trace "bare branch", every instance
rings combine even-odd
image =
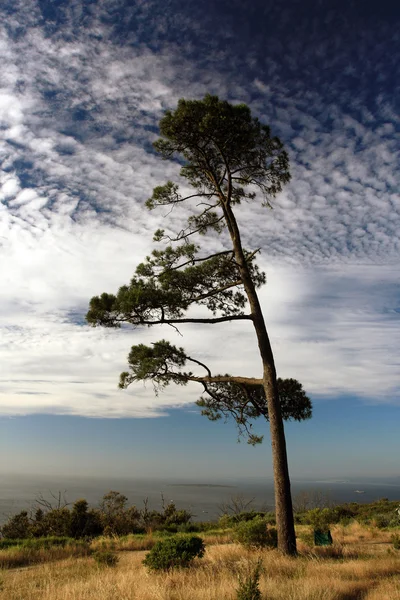
[[[38,505],[44,508],[49,511],[61,509],[66,507],[72,504],[66,500],[66,496],[67,490],[64,490],[62,493],[60,489],[57,494],[56,494],[50,490],[48,490],[49,493],[55,502],[55,503],[46,499],[43,494],[44,493],[39,493],[34,500],[34,504]]]
[[[214,296],[219,293],[242,284],[242,280],[238,280],[219,288],[210,290],[207,294],[203,294],[193,299],[193,302],[198,302],[212,296]]]
[[[178,334],[179,335],[182,337],[183,337],[183,335],[175,325],[171,323],[168,323],[168,325],[172,327]]]
[[[226,251],[222,251],[208,256],[203,258],[194,258],[187,261],[186,262],[179,265],[173,267],[169,267],[160,273],[160,275],[168,271],[177,270],[178,270],[188,265],[192,265],[199,262],[203,262],[216,257],[230,254],[233,255],[233,250],[228,250]]]
[[[187,374],[181,374],[177,373],[176,376],[188,381],[192,381],[201,383],[205,384],[210,383],[233,383],[245,385],[251,385],[253,386],[258,385],[263,386],[263,379],[257,378],[253,378],[238,376],[215,376],[199,377]],[[206,391],[209,393],[209,390]]]
[[[208,372],[208,376],[211,377],[212,377],[212,375],[210,369],[203,363],[199,361],[188,356],[187,355],[186,359],[197,364],[201,366]],[[204,387],[206,387],[205,385]]]
[[[161,319],[150,321],[151,320],[142,319],[136,323],[131,323],[134,325],[144,325],[167,324],[167,325],[183,323],[195,323],[214,324],[223,322],[243,320],[252,320],[253,316],[250,314],[246,315],[233,315],[220,317],[210,318],[194,318],[172,319]],[[123,323],[130,322],[127,318],[115,318],[115,323]]]

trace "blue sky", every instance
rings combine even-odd
[[[166,337],[212,365],[215,371],[260,376],[254,334],[243,324],[185,328],[183,342],[171,330],[107,331],[86,327],[83,319],[90,298],[104,291],[112,292],[128,281],[138,263],[151,248],[152,233],[162,224],[179,225],[172,217],[143,209],[153,187],[178,177],[178,165],[161,161],[150,149],[163,111],[175,108],[179,97],[200,98],[209,92],[233,102],[243,102],[281,138],[290,154],[292,180],[267,211],[256,203],[242,207],[238,215],[245,239],[262,248],[260,263],[268,275],[261,296],[280,376],[299,378],[314,401],[314,420],[286,427],[292,475],[398,474],[394,460],[400,445],[395,439],[400,405],[400,264],[399,130],[400,10],[396,2],[280,1],[228,2],[84,0],[9,0],[0,6],[0,52],[2,59],[0,98],[0,267],[3,281],[0,290],[0,443],[0,472],[62,472],[175,475],[178,467],[181,477],[271,476],[269,437],[259,449],[236,444],[234,425],[208,423],[196,413],[197,386],[167,390],[155,398],[151,386],[117,390],[118,375],[124,368],[130,345]]]

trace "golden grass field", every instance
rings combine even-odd
[[[91,557],[71,557],[60,560],[54,555],[54,561],[28,567],[0,570],[0,600],[235,600],[239,576],[245,577],[254,567],[259,557],[264,561],[260,584],[263,600],[400,600],[400,552],[393,549],[390,532],[354,523],[346,527],[338,526],[331,528],[335,545],[325,548],[311,548],[300,540],[308,528],[299,526],[299,558],[282,557],[277,550],[250,552],[229,541],[229,535],[208,537],[205,557],[196,561],[190,569],[158,574],[148,572],[142,564],[146,551],[137,548],[151,547],[151,537],[144,538],[133,550],[133,540],[114,541],[120,559],[116,568],[99,567]],[[103,545],[100,539],[95,546]]]

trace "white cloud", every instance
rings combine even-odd
[[[355,394],[370,401],[399,401],[398,357],[398,261],[400,249],[400,204],[395,132],[399,120],[388,97],[378,97],[373,110],[362,97],[350,96],[326,80],[316,89],[297,78],[290,89],[281,81],[281,65],[295,73],[310,50],[296,40],[278,65],[272,51],[261,67],[250,51],[243,59],[217,47],[214,39],[203,62],[194,63],[190,42],[158,44],[158,34],[169,29],[167,19],[154,19],[149,8],[146,23],[154,28],[158,51],[137,42],[138,31],[125,43],[116,43],[103,19],[108,2],[88,8],[86,27],[74,27],[83,14],[83,3],[71,1],[65,9],[64,32],[44,32],[37,2],[15,1],[15,14],[7,16],[9,31],[24,26],[24,35],[7,36],[5,29],[0,36],[0,50],[3,58],[0,103],[3,171],[1,175],[0,233],[2,285],[0,295],[3,334],[0,349],[0,414],[51,412],[96,416],[161,415],[167,406],[190,402],[198,396],[197,387],[172,389],[155,399],[150,386],[123,393],[115,388],[131,344],[167,336],[200,357],[208,358],[216,370],[258,374],[255,335],[242,324],[206,328],[186,327],[184,340],[171,330],[129,332],[93,330],[75,323],[86,311],[90,296],[111,290],[128,281],[136,265],[150,249],[152,233],[158,226],[179,227],[181,217],[146,212],[143,205],[153,186],[178,175],[178,166],[158,160],[149,150],[156,124],[164,110],[175,106],[179,96],[202,97],[208,90],[235,101],[251,102],[252,109],[285,139],[291,158],[293,179],[269,211],[250,204],[240,208],[239,217],[249,246],[261,246],[269,282],[262,295],[280,375],[298,377],[313,395]],[[319,38],[317,55],[340,81],[346,56]],[[176,16],[192,35],[204,36],[206,24]],[[243,73],[254,61],[258,75],[246,80]],[[368,67],[375,75],[382,67],[380,55]],[[204,251],[219,242],[203,240]],[[226,39],[235,40],[234,32],[227,28]],[[358,72],[350,63],[346,77]]]
[[[4,176],[3,174],[2,179],[2,188],[1,186],[2,199],[13,197],[17,194],[20,188],[20,184],[18,178],[11,176]]]

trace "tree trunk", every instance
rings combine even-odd
[[[293,555],[297,553],[290,482],[283,420],[281,414],[280,406],[275,373],[271,373],[271,368],[265,364],[264,369],[264,388],[268,404],[274,476],[274,487],[276,519],[278,535],[278,547],[284,554]]]
[[[263,382],[268,405],[274,476],[274,484],[276,519],[278,538],[278,548],[282,553],[294,556],[297,552],[289,474],[284,428],[277,385],[275,364],[272,350],[262,311],[254,284],[246,261],[241,242],[240,233],[229,201],[224,203],[223,208],[234,249],[235,259],[238,265],[243,285],[249,301],[253,323],[255,329],[263,367]]]

